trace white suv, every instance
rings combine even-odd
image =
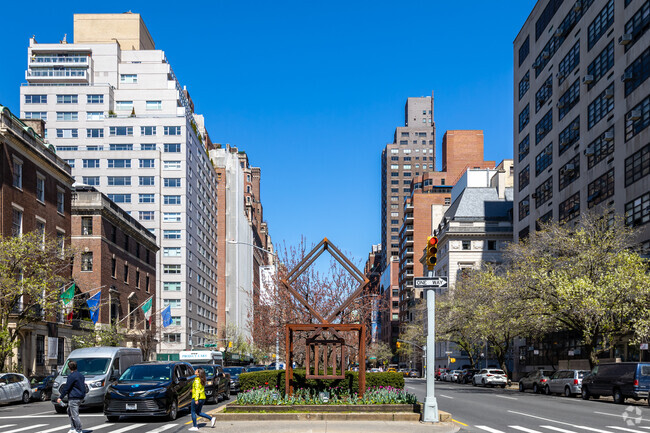
[[[499,369],[483,369],[473,377],[472,382],[474,386],[480,385],[487,386],[500,386],[503,388],[505,388],[507,384],[507,377],[504,371]]]

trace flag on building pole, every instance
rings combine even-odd
[[[149,322],[151,317],[152,311],[152,301],[153,297],[150,297],[142,306],[141,308],[144,314],[145,319]]]
[[[72,283],[73,284],[61,293],[60,297],[63,302],[64,307],[69,310],[66,316],[67,321],[71,321],[73,317],[74,302],[73,301],[76,284]]]
[[[96,324],[98,320],[99,314],[99,310],[101,294],[101,290],[91,297],[86,301],[90,311],[90,316],[94,324]]]
[[[164,328],[165,327],[169,326],[172,324],[171,311],[171,306],[169,305],[161,311],[162,324]]]

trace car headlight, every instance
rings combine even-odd
[[[55,390],[59,388],[60,384],[61,383],[56,383],[56,382],[52,385],[52,389]]]
[[[104,386],[104,380],[99,381],[93,382],[89,384],[90,388],[100,388]]]
[[[207,381],[207,383],[206,381],[207,385],[213,385],[213,382],[211,381]]]
[[[142,394],[143,397],[157,394],[166,392],[167,389],[164,387],[159,387],[161,388],[157,388],[146,391]]]

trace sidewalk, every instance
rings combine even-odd
[[[459,429],[459,425],[452,423],[440,423],[435,425],[429,423],[392,421],[388,422],[376,421],[218,421],[214,428],[210,428],[208,424],[203,424],[199,431],[206,433],[213,432],[277,433],[357,433],[361,432],[384,433],[456,433]]]

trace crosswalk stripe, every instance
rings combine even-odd
[[[87,429],[83,429],[86,430],[90,430],[93,432],[97,430],[113,426],[115,424],[111,423],[103,423],[105,424],[100,424],[96,426],[90,427]]]
[[[627,432],[638,433],[646,433],[640,430],[636,430],[622,427],[612,426],[607,426],[607,428],[609,428]]]
[[[145,433],[159,433],[169,429],[177,426],[177,424],[168,424],[164,425],[155,429],[151,430]]]
[[[511,425],[507,427],[529,433],[541,433],[537,430],[533,430],[525,427],[513,425]]]
[[[501,430],[499,430],[489,427],[485,426],[481,426],[477,425],[476,427],[480,429],[484,430],[491,433],[505,433]]]
[[[71,428],[69,424],[65,424],[67,425],[52,428],[45,430],[41,430],[35,433],[49,433],[61,430],[69,429]],[[86,427],[85,426],[84,431],[88,430],[93,432],[100,429],[109,427],[115,425],[111,423],[105,423],[96,426],[90,427]]]
[[[0,429],[12,427],[16,425],[17,424],[8,424],[4,425],[0,425]]]
[[[574,431],[568,430],[559,428],[554,426],[550,426],[542,425],[540,427],[552,430],[557,431],[561,433],[577,433]]]
[[[117,430],[114,430],[110,433],[120,433],[124,432],[138,428],[145,426],[147,424],[140,423],[142,424],[135,424],[127,426]]]
[[[26,427],[18,428],[19,429],[8,430],[1,433],[16,433],[21,432],[26,430],[30,430],[36,428],[47,426],[47,424],[36,424],[38,425],[34,425]]]

